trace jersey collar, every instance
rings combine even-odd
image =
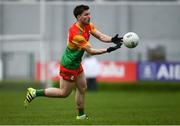
[[[77,23],[74,24],[83,32],[84,30],[84,28],[83,28]]]

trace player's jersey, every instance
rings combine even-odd
[[[79,25],[78,26],[75,22],[70,28],[68,34],[67,46],[62,56],[61,61],[62,66],[69,69],[75,69],[79,67],[81,63],[83,54],[84,54],[84,50],[86,46],[91,46],[89,42],[90,33],[92,33],[96,31],[96,29],[92,23],[89,23],[91,24],[85,26],[83,30]]]

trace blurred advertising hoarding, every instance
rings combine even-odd
[[[139,63],[138,64],[138,80],[150,80],[167,81],[180,81],[180,62],[141,62]]]
[[[137,71],[136,69],[137,67],[135,62],[119,62],[107,61],[103,61],[105,62],[100,62],[100,73],[98,77],[97,78],[98,81],[101,82],[135,82],[137,79],[136,71]]]
[[[136,70],[137,66],[135,62],[122,62],[106,61],[102,61],[104,62],[99,62],[99,67],[100,65],[99,71],[99,75],[97,77],[97,81],[100,82],[133,82],[137,80]],[[51,79],[55,80],[56,82],[59,78],[59,62],[54,61],[52,62],[51,62],[44,64],[45,70],[45,76],[46,80]],[[41,72],[40,72],[42,67],[39,61],[38,63],[37,61],[36,66],[36,80],[41,80]],[[86,69],[85,67],[84,69]]]
[[[132,62],[121,62],[115,61],[117,62],[111,61],[103,61],[99,63],[100,67],[99,75],[97,77],[97,81],[100,82],[134,82],[139,80],[151,81],[180,81],[180,62],[138,62],[140,63]],[[55,81],[59,80],[59,62],[53,61],[55,62],[51,62],[44,64],[45,70],[45,76],[46,80],[51,79],[55,80]],[[41,65],[38,61],[36,64],[36,80],[40,80],[41,78],[41,71],[40,73],[41,67]]]

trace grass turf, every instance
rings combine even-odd
[[[112,124],[121,124],[132,125],[130,124],[139,125],[141,124],[146,125],[157,125],[161,124],[166,125],[176,124],[176,125],[180,124],[180,90],[179,86],[170,84],[169,88],[163,88],[166,87],[162,84],[159,85],[153,84],[153,86],[148,84],[144,86],[138,85],[135,86],[131,85],[121,85],[123,86],[115,85],[106,85],[100,86],[99,91],[95,92],[88,92],[86,96],[86,112],[90,118],[87,120],[76,120],[76,111],[74,99],[74,92],[66,99],[38,97],[30,105],[26,111],[23,106],[23,101],[25,96],[26,90],[6,90],[0,87],[0,124],[24,124],[41,124],[45,125],[50,124],[56,125],[71,124],[75,125],[76,124],[80,125],[83,124],[107,124],[105,125]]]

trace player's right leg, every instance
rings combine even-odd
[[[87,119],[87,116],[84,111],[85,103],[85,95],[87,87],[86,77],[85,76],[84,71],[82,71],[78,76],[76,82],[76,89],[77,87],[75,99],[76,103],[76,106],[78,110],[78,116],[77,114],[76,119],[80,120]]]
[[[26,97],[24,101],[24,106],[27,107],[30,102],[36,97],[43,96],[48,97],[63,98],[67,97],[72,91],[73,87],[74,89],[75,83],[70,81],[64,80],[61,76],[60,81],[60,88],[51,88],[41,89],[37,90],[39,89],[28,88],[27,91]]]

